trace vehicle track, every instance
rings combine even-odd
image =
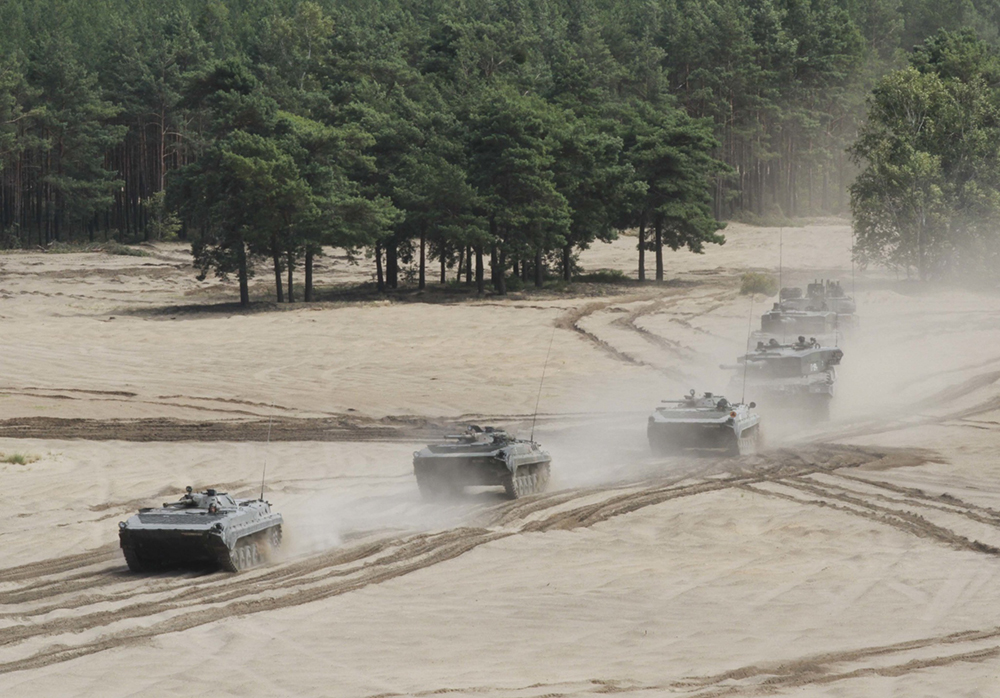
[[[926,669],[964,663],[982,662],[1000,656],[1000,627],[966,631],[885,645],[822,653],[763,664],[748,665],[712,675],[686,677],[679,680],[652,683],[623,678],[593,678],[589,680],[537,683],[526,686],[471,686],[430,689],[414,693],[378,693],[367,698],[400,698],[404,695],[431,696],[449,693],[462,694],[520,696],[537,696],[541,688],[546,696],[605,694],[674,695],[695,698],[722,698],[726,696],[755,696],[772,695],[798,688],[824,685],[852,679],[876,676],[897,677]]]
[[[455,418],[441,417],[418,418],[407,416],[389,416],[378,419],[351,414],[343,414],[327,417],[306,418],[284,417],[202,421],[167,418],[109,419],[25,417],[0,420],[0,438],[33,439],[82,439],[90,441],[117,440],[135,442],[163,442],[266,441],[270,430],[270,441],[380,442],[423,441],[438,439],[448,430],[462,424],[479,423],[505,424],[528,423],[534,418],[531,414],[463,415]],[[578,416],[594,416],[602,413],[538,413],[538,423]]]
[[[676,358],[682,363],[687,363],[697,357],[696,351],[678,342],[673,341],[638,325],[636,321],[645,316],[668,312],[683,302],[692,300],[691,296],[683,293],[681,289],[670,289],[665,292],[661,291],[655,295],[643,294],[621,297],[607,301],[589,303],[570,311],[557,320],[556,326],[576,332],[600,349],[617,360],[636,366],[647,367],[672,378],[687,380],[689,375],[673,366],[666,366],[651,362],[620,349],[608,340],[581,326],[581,321],[614,307],[645,302],[645,305],[612,322],[616,325],[636,334],[650,344]],[[699,303],[709,302],[709,307],[697,312],[682,314],[690,319],[710,313],[723,306],[722,300],[733,297],[733,290],[725,289],[694,298]],[[684,325],[690,329],[695,329],[685,320]]]
[[[375,420],[344,416],[321,418],[299,418],[275,417],[271,420],[258,418],[227,421],[198,421],[164,418],[119,419],[103,420],[76,418],[31,417],[0,420],[0,438],[83,439],[94,441],[117,440],[137,442],[216,441],[265,441],[270,428],[270,441],[387,441],[424,439],[437,437],[448,422],[437,423],[430,420],[412,420],[407,418]]]
[[[560,491],[487,507],[469,525],[444,531],[385,536],[306,558],[295,559],[239,575],[148,575],[137,577],[125,573],[114,546],[104,546],[95,553],[76,555],[0,571],[0,623],[6,626],[0,636],[0,673],[36,668],[228,618],[270,611],[325,599],[409,574],[458,557],[481,545],[522,533],[567,530],[590,526],[648,507],[713,491],[767,485],[798,485],[804,476],[873,464],[883,467],[902,467],[920,464],[935,457],[927,452],[826,445],[799,452],[781,451],[732,462],[734,472],[690,481],[697,463],[682,463],[682,472],[675,477],[613,487]],[[97,630],[102,634],[95,640],[80,640],[80,633]],[[929,528],[912,525],[908,532],[927,537]],[[955,545],[957,541],[938,532],[933,539]]]
[[[1000,627],[981,630],[963,631],[941,636],[923,638],[893,644],[818,654],[780,662],[742,667],[711,676],[690,677],[669,686],[699,697],[739,695],[767,695],[802,686],[824,684],[868,676],[901,676],[918,670],[964,662],[980,662],[1000,656]],[[953,649],[957,651],[920,656],[919,650]]]

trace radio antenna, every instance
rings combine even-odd
[[[746,352],[744,356],[744,363],[743,382],[741,400],[741,404],[745,403],[745,395],[747,371],[751,335],[751,331],[753,315],[753,306],[755,293],[751,292],[750,309],[748,320],[748,328],[746,346]]]
[[[271,409],[269,416],[267,435],[265,449],[261,487],[260,501],[264,501],[264,489],[266,473],[267,457],[268,453],[272,422],[273,421],[274,404],[272,400]]]
[[[557,326],[554,324],[547,351],[539,386],[532,422],[531,434],[528,440],[533,441],[533,435],[539,407],[541,394],[548,362],[550,357],[554,337]]]

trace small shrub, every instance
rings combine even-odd
[[[45,250],[50,253],[103,253],[113,255],[144,257],[150,256],[149,252],[111,240],[103,242],[83,243],[73,242],[69,243],[59,242],[50,243]]]
[[[107,254],[124,256],[145,257],[150,256],[149,252],[141,249],[112,241],[104,244],[101,250]]]
[[[778,283],[774,276],[766,273],[754,272],[747,272],[742,275],[740,292],[742,295],[757,294],[761,294],[770,297],[778,293]]]
[[[631,280],[623,271],[616,269],[599,269],[590,273],[574,275],[573,280],[577,282],[604,283],[625,283]]]
[[[4,454],[0,453],[0,462],[21,465],[25,465],[39,460],[39,457],[35,455],[16,452],[9,454]]]
[[[513,275],[508,275],[505,280],[507,292],[518,292],[524,290],[526,284],[519,276]]]

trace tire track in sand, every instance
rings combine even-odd
[[[794,689],[830,684],[851,679],[871,677],[897,677],[922,670],[964,663],[983,662],[1000,656],[1000,626],[983,630],[962,631],[946,635],[922,638],[891,644],[823,653],[763,664],[750,665],[707,676],[692,676],[655,683],[646,683],[624,678],[594,678],[586,680],[539,683],[519,687],[505,686],[472,686],[435,688],[411,693],[378,693],[367,698],[399,698],[410,695],[422,698],[449,693],[535,697],[544,689],[544,696],[562,696],[588,694],[630,694],[687,696],[691,698],[723,698],[727,696],[753,696],[772,695]]]
[[[118,552],[109,546],[101,549],[103,567],[73,575],[64,573],[95,561],[93,556],[74,556],[0,572],[0,621],[8,622],[0,637],[0,673],[41,667],[236,616],[260,613],[322,600],[404,576],[460,556],[478,546],[521,533],[572,529],[590,526],[650,506],[718,490],[778,482],[813,473],[877,464],[884,468],[916,465],[934,457],[921,451],[879,450],[845,446],[825,446],[799,452],[781,451],[734,463],[737,472],[687,484],[662,480],[610,488],[561,491],[498,505],[481,513],[479,524],[437,532],[387,537],[237,575],[205,575],[200,577],[134,576],[123,573],[124,564],[113,565],[108,559]],[[80,634],[96,630],[102,634],[95,640],[80,640]]]
[[[574,331],[614,359],[631,365],[649,368],[675,379],[688,380],[688,374],[673,367],[656,365],[623,350],[594,332],[581,326],[580,322],[614,307],[647,301],[645,306],[630,312],[625,316],[612,321],[613,324],[637,335],[650,344],[684,362],[689,362],[698,354],[692,349],[639,326],[635,320],[647,315],[662,313],[674,308],[682,302],[692,300],[690,296],[682,293],[683,289],[671,289],[670,291],[653,294],[638,294],[605,301],[593,302],[571,310],[555,321],[557,327]],[[687,315],[692,318],[710,313],[722,306],[721,300],[733,295],[732,291],[726,290],[695,298],[698,302],[710,303],[707,309]]]

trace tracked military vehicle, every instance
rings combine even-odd
[[[828,280],[817,280],[807,285],[805,295],[801,288],[795,287],[782,288],[779,295],[779,301],[771,312],[818,314],[826,318],[822,323],[815,319],[809,319],[804,322],[799,322],[790,315],[785,320],[784,326],[779,328],[788,331],[791,336],[802,334],[809,336],[818,336],[849,329],[855,325],[855,317],[856,305],[854,300],[844,292],[839,282]],[[831,330],[829,317],[829,313],[833,313]],[[802,317],[815,318],[815,315],[807,315]]]
[[[663,400],[664,405],[655,409],[648,419],[647,435],[651,450],[660,455],[676,455],[691,451],[719,452],[733,456],[752,454],[758,449],[760,435],[760,415],[751,411],[757,404],[730,403],[725,397],[707,391],[699,398],[692,389],[689,394],[680,400]]]
[[[262,499],[238,499],[212,489],[196,493],[189,486],[178,502],[166,503],[160,508],[144,508],[119,525],[120,546],[130,570],[138,572],[149,571],[175,565],[210,564],[231,572],[237,572],[262,564],[271,552],[280,546],[282,517],[271,510],[270,504]]]
[[[843,357],[843,352],[840,348],[821,345],[816,339],[799,336],[794,344],[782,344],[773,339],[768,342],[758,342],[756,349],[738,359],[738,364],[722,367],[736,370],[731,383],[733,387],[744,384],[752,389],[764,407],[795,408],[814,418],[829,419],[830,402],[833,396],[837,376],[836,369]]]
[[[418,486],[425,499],[438,499],[447,495],[460,493],[467,485],[503,486],[508,496],[514,499],[544,490],[549,480],[551,456],[534,441],[517,439],[503,430],[486,427],[470,426],[465,434],[446,436],[447,442],[430,445],[414,453],[413,464]]]
[[[796,308],[786,302],[774,303],[772,309],[761,316],[761,331],[753,336],[759,341],[767,341],[775,339],[782,343],[787,338],[803,335],[828,339],[834,344],[839,336],[839,319],[836,312],[811,306],[801,309]]]

